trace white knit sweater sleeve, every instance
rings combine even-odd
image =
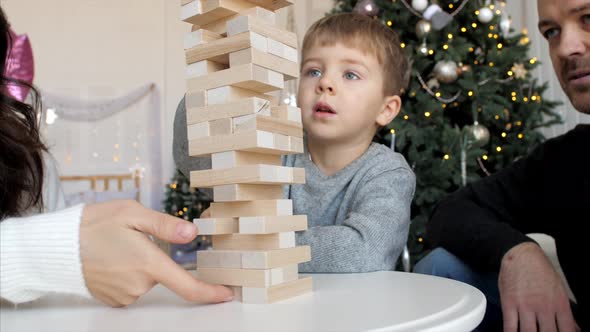
[[[80,255],[80,248],[79,235],[81,217],[84,205],[78,205],[67,209],[25,217],[4,219],[0,224],[0,297],[15,303],[31,301],[51,292],[75,294],[87,297],[91,297],[84,280]]]

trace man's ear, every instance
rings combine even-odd
[[[383,107],[376,119],[376,124],[382,127],[387,125],[399,114],[401,107],[401,98],[397,95],[389,96],[385,97]]]

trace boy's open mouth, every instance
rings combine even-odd
[[[321,113],[336,114],[336,113],[332,107],[328,104],[323,102],[317,102],[313,109],[314,113]]]

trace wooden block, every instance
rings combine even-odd
[[[266,116],[270,116],[270,102],[266,100],[255,97],[251,97],[234,102],[187,109],[187,124],[189,125],[210,121],[218,120],[226,118],[232,118],[239,117],[244,115],[259,114]],[[231,130],[233,133],[233,128]]]
[[[270,6],[265,6],[268,8],[264,8],[260,6],[257,6],[252,8],[247,9],[239,13],[234,17],[232,19],[238,16],[245,15],[251,16],[257,19],[266,24],[272,25],[276,25],[276,15],[274,11],[276,9],[269,10]],[[277,1],[272,1],[275,2]]]
[[[291,80],[299,77],[299,67],[297,63],[259,50],[254,48],[248,48],[229,54],[229,62],[231,67],[252,63],[285,75],[285,80]]]
[[[214,250],[240,250],[244,251],[255,250],[275,250],[295,247],[295,232],[286,232],[282,233],[278,233],[257,235],[243,234],[213,235],[212,238],[212,243]]]
[[[237,251],[206,250],[198,250],[197,253],[197,268],[234,268],[238,269],[242,268],[242,256],[243,252]]]
[[[246,15],[254,17],[262,22],[266,24],[272,25],[276,25],[276,14],[273,12],[260,7],[254,7],[245,10],[233,16],[224,18],[208,24],[201,26],[197,25],[193,26],[193,30],[204,29],[226,36],[227,34],[227,21],[238,17],[239,16]]]
[[[294,4],[294,1],[284,0],[247,0],[257,5],[258,6],[274,11]]]
[[[234,168],[212,169],[197,171],[191,171],[190,175],[191,187],[204,188],[233,184],[247,184],[270,185],[295,184],[301,184],[305,182],[305,170],[302,168],[297,168],[260,164],[262,165],[255,165],[239,166]]]
[[[186,22],[186,20],[191,18],[192,17],[200,15],[202,12],[201,2],[200,0],[196,0],[194,1],[189,1],[182,3],[181,4],[181,12],[180,16],[181,20]]]
[[[259,130],[290,136],[299,137],[303,137],[303,131],[302,124],[297,122],[261,115],[253,114],[241,116],[233,118],[233,132],[238,133],[246,131]]]
[[[255,98],[263,99],[269,102],[272,107],[276,102],[273,96],[259,93],[254,91],[232,86],[225,86],[217,88],[207,90],[207,105],[225,104],[234,102],[241,101],[246,98],[257,97]]]
[[[234,150],[280,155],[300,153],[303,153],[303,141],[301,138],[285,136],[289,144],[285,144],[283,137],[279,134],[275,134],[263,131],[254,131],[250,132],[244,132],[231,135],[223,135],[214,137],[210,136],[192,140],[189,140],[189,156],[198,156]],[[290,144],[295,141],[298,144]]]
[[[242,166],[263,164],[268,165],[282,166],[282,156],[240,151],[228,151],[226,152],[216,153],[211,155],[212,159],[212,169],[219,169],[232,168]]]
[[[231,85],[258,92],[263,93],[284,89],[284,78],[282,74],[253,64],[246,64],[215,72],[208,75],[191,79],[187,83],[188,91],[206,90],[224,86]]]
[[[220,119],[204,122],[188,125],[187,130],[187,136],[188,140],[198,139],[199,138],[212,136],[229,135],[233,134],[233,122],[232,118],[223,118]]]
[[[199,230],[198,235],[211,235],[228,234],[239,233],[239,227],[238,218],[203,218],[201,219],[194,219],[193,221]]]
[[[290,265],[288,266],[262,270],[260,269],[242,269],[220,268],[213,268],[197,267],[197,278],[202,281],[215,284],[221,284],[231,286],[236,286],[259,287],[265,288],[287,282],[297,280],[298,276],[298,265]]]
[[[237,17],[227,21],[227,35],[232,36],[249,31],[254,32],[294,48],[298,47],[297,37],[295,33],[280,29],[272,25],[267,24],[254,17],[245,15],[241,15]]]
[[[281,119],[295,122],[302,123],[301,110],[297,107],[286,105],[279,106],[275,106],[271,107],[271,116]]]
[[[187,92],[185,95],[185,107],[187,111],[187,118],[188,116],[188,111],[191,109],[199,107],[203,107],[207,105],[207,91],[203,90],[199,91]]]
[[[227,65],[207,60],[201,61],[189,64],[186,68],[186,78],[188,79],[196,77],[208,75],[208,74],[229,68]]]
[[[199,30],[192,31],[186,34],[184,40],[184,49],[187,50],[202,44],[223,38],[221,35],[211,31],[203,29],[197,29]]]
[[[202,0],[200,1],[196,1],[187,4],[182,7],[182,12],[181,19],[188,23],[201,26],[235,15],[242,11],[256,6],[256,4],[243,0]]]
[[[281,199],[279,200],[263,200],[240,202],[217,202],[211,203],[209,210],[212,218],[227,218],[257,216],[284,216],[293,214],[292,201],[287,199]]]
[[[187,137],[189,140],[192,139],[211,136],[210,133],[209,122],[200,122],[202,123],[191,124],[193,125],[188,125],[187,130]]]
[[[242,302],[252,304],[265,304],[272,303],[313,292],[313,285],[311,276],[300,279],[266,288],[259,288],[243,287],[238,291]]]
[[[215,186],[213,189],[213,193],[214,201],[218,202],[239,201],[264,200],[274,200],[283,198],[283,189],[281,185],[266,185],[244,184],[229,184],[231,185]]]
[[[289,150],[296,151],[302,151],[300,152],[301,154],[304,150],[304,143],[303,138],[288,136],[289,144]]]
[[[311,250],[309,246],[300,246],[296,247],[276,250],[262,251],[246,251],[241,253],[241,260],[242,268],[265,269],[307,262],[311,260]]]
[[[228,135],[233,133],[233,119],[231,118],[224,118],[220,119],[209,121],[210,131],[210,136]]]
[[[309,246],[299,246],[297,247],[275,250],[259,251],[248,251],[204,250],[197,251],[197,267],[221,268],[256,269],[269,269],[306,262],[311,260],[311,251]]]
[[[270,217],[266,216],[246,217],[239,217],[239,233],[244,234],[267,234],[284,232],[295,231],[303,231],[307,229],[307,215],[293,215],[289,216],[284,216]]]
[[[298,56],[297,49],[286,45],[282,43],[269,38],[267,38],[268,42],[268,46],[267,48],[269,53],[296,63],[298,62]]]
[[[209,60],[229,65],[229,53],[235,52],[247,48],[254,48],[267,53],[268,43],[267,38],[257,33],[247,31],[247,32],[229,37],[215,40],[196,46],[185,51],[185,55],[187,64],[205,60]]]

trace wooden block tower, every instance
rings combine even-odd
[[[181,0],[181,19],[193,25],[192,31],[185,38],[188,82],[186,100],[189,148],[189,156],[211,155],[213,169],[190,172],[191,187],[213,187],[214,201],[210,206],[211,218],[195,220],[201,235],[212,235],[213,250],[197,252],[197,278],[212,283],[234,286],[237,297],[245,303],[269,303],[312,292],[312,278],[299,278],[298,264],[311,260],[309,247],[295,245],[295,232],[308,229],[306,215],[293,215],[292,201],[283,199],[282,185],[305,183],[304,169],[282,167],[281,155],[303,152],[303,134],[300,109],[289,106],[278,106],[269,92],[282,90],[285,81],[298,78],[297,35],[276,27],[275,11],[293,4],[289,0]]]

